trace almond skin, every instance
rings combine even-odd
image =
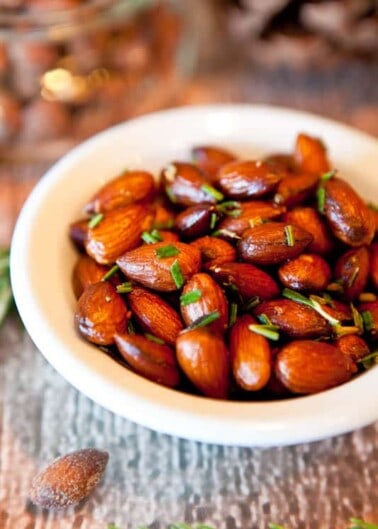
[[[306,249],[310,253],[314,253],[322,255],[330,254],[334,247],[334,243],[327,227],[321,217],[315,209],[308,207],[297,207],[285,214],[283,218],[284,222],[304,228],[308,232],[313,236],[313,240]]]
[[[195,290],[199,290],[202,294],[198,300],[186,305],[181,305],[181,313],[185,323],[188,327],[199,318],[215,311],[219,311],[220,317],[207,327],[215,332],[223,334],[226,330],[228,325],[228,303],[223,291],[217,283],[207,273],[197,273],[189,279],[184,288],[182,294],[185,295]]]
[[[339,385],[348,381],[357,370],[355,364],[333,345],[321,342],[306,340],[299,340],[290,343],[282,348],[277,357],[275,367],[275,373],[277,377],[291,392],[301,394],[310,394],[323,391]]]
[[[312,292],[318,292],[324,290],[327,286],[331,277],[331,271],[327,262],[321,257],[315,254],[302,254],[294,259],[289,261],[281,266],[278,272],[281,283],[286,287],[294,290]]]
[[[180,378],[174,351],[166,345],[156,343],[143,336],[127,334],[117,334],[115,337],[115,342],[119,351],[122,356],[135,372],[148,379],[168,387],[174,387],[179,384]]]
[[[233,326],[230,335],[230,351],[233,375],[238,385],[245,390],[250,391],[257,391],[263,388],[269,381],[271,374],[271,352],[268,340],[264,337],[249,330],[249,325],[256,323],[256,320],[251,315],[244,315],[239,317]]]
[[[150,228],[152,221],[152,216],[147,208],[142,205],[135,204],[113,210],[105,213],[101,222],[95,227],[89,229],[86,245],[87,253],[100,264],[112,264],[125,252],[134,248],[139,244],[142,232]]]
[[[148,290],[142,287],[134,286],[132,291],[127,296],[130,308],[138,323],[143,330],[161,339],[168,344],[174,345],[179,332],[183,329],[183,324],[180,317],[173,307],[155,293]]]
[[[338,177],[334,177],[324,182],[323,186],[325,194],[324,207],[324,213],[334,236],[349,246],[360,246],[368,244],[373,240],[375,233],[375,221],[373,213],[353,188],[345,181]]]
[[[279,287],[275,280],[268,274],[253,265],[246,263],[233,262],[214,266],[210,270],[213,276],[216,280],[224,285],[233,285],[237,290],[244,302],[256,296],[262,299],[270,299],[278,296],[280,291]]]
[[[178,214],[175,220],[175,227],[183,238],[188,239],[193,239],[207,234],[210,230],[212,215],[217,213],[215,206],[203,204],[204,205],[199,205],[190,207]]]
[[[278,299],[276,300],[264,301],[257,306],[254,310],[254,314],[258,316],[266,315],[273,324],[280,327],[280,331],[290,337],[303,339],[329,336],[331,332],[330,326],[326,320],[312,308],[288,299]]]
[[[373,285],[376,290],[378,290],[378,242],[377,244],[376,242],[371,245],[369,249],[370,257],[370,263],[369,268],[370,278]]]
[[[44,509],[62,509],[77,504],[87,498],[93,491],[101,479],[107,464],[109,456],[107,452],[102,451],[92,448],[88,448],[73,452],[55,459],[49,466],[42,471],[33,479],[29,495],[30,500],[38,506]]]
[[[256,226],[245,231],[241,239],[238,244],[239,253],[245,261],[262,265],[268,265],[277,264],[296,257],[303,252],[306,247],[312,242],[313,238],[311,234],[298,226],[291,226],[293,242],[290,246],[285,229],[289,226],[284,223],[272,222]]]
[[[165,189],[170,200],[176,204],[184,206],[191,206],[204,203],[213,204],[217,202],[216,198],[211,194],[205,191],[203,186],[209,183],[199,168],[190,163],[178,162],[173,162],[164,168],[161,174],[161,182]]]
[[[150,200],[154,195],[156,188],[153,176],[149,173],[144,171],[125,171],[124,173],[110,181],[100,188],[87,204],[84,208],[85,213],[92,215],[92,214],[109,211],[119,207],[123,207],[136,202]]]
[[[317,138],[301,133],[297,136],[294,155],[294,159],[297,169],[307,172],[314,173],[318,175],[328,172],[331,168],[327,156],[327,151],[322,141]]]
[[[89,286],[79,298],[75,314],[75,325],[80,334],[90,342],[100,345],[110,345],[114,343],[114,334],[124,332],[127,326],[129,316],[125,302],[117,292],[113,285],[107,282],[100,282]]]
[[[271,165],[272,166],[277,168],[284,173],[293,173],[295,166],[294,159],[292,155],[285,153],[275,153],[265,157],[263,161]]]
[[[215,180],[215,179],[220,168],[227,163],[228,163],[236,159],[235,155],[225,149],[219,147],[199,145],[192,148],[191,153],[192,159],[196,166],[197,166],[208,176],[210,180]]]
[[[291,175],[284,178],[279,182],[276,193],[274,197],[274,202],[277,204],[283,205],[291,207],[301,203],[311,196],[314,191],[319,180],[318,174],[314,173],[301,173]]]
[[[81,251],[85,251],[85,245],[88,235],[89,230],[88,223],[88,219],[81,219],[70,224],[69,229],[69,235],[71,239],[77,248]]]
[[[266,195],[274,191],[278,183],[281,179],[283,175],[269,164],[260,161],[250,160],[242,161],[236,160],[225,165],[219,170],[217,180],[221,189],[229,198],[240,199],[259,197]]]
[[[81,255],[77,261],[73,270],[72,279],[73,288],[76,298],[79,298],[85,289],[92,284],[100,282],[104,276],[108,271],[108,267],[99,264],[91,258],[85,255]]]
[[[352,301],[358,297],[364,290],[368,280],[369,272],[369,253],[365,246],[360,248],[354,248],[341,255],[335,265],[335,279],[340,282],[343,288],[343,298],[349,301]]]
[[[355,362],[363,358],[369,354],[369,348],[367,344],[364,339],[359,336],[355,335],[346,335],[337,339],[335,342],[336,347],[345,355],[350,358]]]
[[[214,266],[223,264],[229,262],[235,261],[236,257],[236,250],[231,244],[217,237],[206,236],[191,242],[190,245],[194,247],[200,251],[202,260],[202,267],[207,270],[208,270]]]
[[[136,281],[149,288],[160,291],[173,291],[178,289],[171,272],[172,265],[177,261],[185,281],[200,270],[201,258],[199,250],[187,244],[177,242],[172,244],[179,252],[177,255],[165,258],[158,258],[156,251],[168,245],[164,243],[151,244],[139,247],[126,253],[117,260],[117,263],[124,274],[130,279]]]
[[[201,393],[208,397],[220,399],[227,398],[229,390],[229,355],[224,342],[221,336],[213,333],[208,328],[199,328],[185,331],[179,335],[176,344],[176,349],[177,359],[182,370],[188,378]]]
[[[368,336],[373,340],[377,340],[378,336],[378,300],[373,302],[367,302],[360,304],[357,308],[360,313],[367,312],[369,317],[370,322],[368,326],[365,323],[365,330]]]
[[[219,224],[218,228],[227,230],[241,236],[243,232],[250,228],[252,223],[257,219],[266,220],[274,219],[283,214],[287,209],[283,206],[275,205],[267,201],[257,200],[241,203],[240,204],[240,214],[236,216],[226,216]]]

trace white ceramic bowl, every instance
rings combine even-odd
[[[322,137],[329,149],[331,159],[344,176],[355,184],[360,193],[369,198],[377,196],[377,176],[378,142],[371,137],[334,122],[300,112],[263,106],[239,105],[215,105],[171,110],[149,115],[110,129],[87,141],[60,160],[37,185],[21,212],[13,238],[11,256],[11,272],[14,294],[20,314],[31,337],[42,353],[58,372],[83,393],[109,410],[152,429],[186,438],[221,444],[266,446],[291,444],[319,439],[361,427],[378,419],[378,367],[339,387],[316,395],[275,402],[224,402],[193,396],[162,387],[132,373],[78,337],[72,324],[75,301],[71,286],[71,274],[76,255],[67,235],[68,224],[79,217],[82,205],[99,186],[125,168],[145,168],[157,172],[162,165],[174,159],[187,158],[191,146],[202,143],[223,145],[241,154],[258,154],[292,150],[297,132],[302,131]]]

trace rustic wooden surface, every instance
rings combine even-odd
[[[320,442],[292,447],[264,449],[228,448],[191,442],[157,434],[114,415],[95,404],[74,389],[48,365],[33,345],[17,319],[13,316],[0,331],[0,529],[106,529],[107,523],[114,522],[124,529],[148,524],[157,529],[175,521],[202,521],[222,529],[265,529],[269,521],[284,523],[293,529],[343,529],[351,515],[378,522],[378,423],[356,432]],[[355,95],[352,104],[347,97],[334,90],[312,93],[302,89],[281,93],[265,83],[231,73],[226,75],[215,72],[185,87],[176,102],[187,104],[215,101],[251,101],[275,103],[303,108],[341,119],[378,136],[378,101],[362,93]],[[27,503],[27,491],[35,471],[60,454],[86,446],[95,446],[110,451],[110,460],[105,479],[89,501],[73,511],[58,515],[41,513]],[[3,163],[0,167],[0,244],[9,243],[15,218],[24,199],[47,164],[7,166]]]

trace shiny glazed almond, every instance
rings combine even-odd
[[[320,139],[304,134],[298,134],[296,142],[294,156],[294,160],[297,168],[302,171],[313,173],[320,175],[327,172],[331,169],[327,156],[327,152],[323,143]]]
[[[205,235],[209,233],[212,220],[212,215],[217,215],[215,206],[204,204],[190,207],[178,214],[175,220],[175,228],[179,231],[181,236],[186,239],[193,239]]]
[[[177,359],[181,368],[187,377],[200,392],[208,397],[223,399],[227,398],[229,390],[229,374],[230,364],[229,355],[222,337],[206,328],[199,328],[188,331],[185,331],[179,335],[176,344],[176,349]]]
[[[322,255],[329,254],[332,250],[334,246],[332,238],[326,225],[316,210],[310,207],[298,207],[285,213],[283,219],[285,223],[295,225],[303,228],[313,236],[313,240],[306,249],[310,253],[314,253]]]
[[[242,161],[236,160],[225,165],[218,171],[217,181],[221,189],[228,197],[236,199],[259,197],[272,193],[283,176],[284,175],[271,165],[261,161],[250,160]]]
[[[235,160],[235,156],[227,150],[219,147],[199,145],[192,148],[191,153],[193,162],[213,181],[217,175],[219,169],[225,164]]]
[[[369,348],[367,344],[364,339],[357,335],[346,335],[337,339],[335,342],[336,347],[346,356],[350,358],[355,362],[362,359],[369,354]]]
[[[88,225],[88,219],[83,219],[77,221],[70,224],[69,229],[69,235],[71,239],[76,246],[80,251],[85,250],[85,245],[88,235],[89,228]]]
[[[176,310],[157,294],[139,286],[133,286],[132,290],[127,297],[130,308],[140,327],[145,331],[159,338],[169,344],[174,345],[177,337],[183,326],[181,319]]]
[[[88,236],[85,246],[88,254],[100,264],[112,264],[125,252],[134,248],[139,244],[142,232],[149,229],[152,221],[152,216],[147,208],[142,205],[135,204],[113,210],[104,214],[104,217],[96,227],[89,229]]]
[[[335,279],[340,283],[343,290],[342,294],[343,298],[349,301],[352,301],[358,297],[364,290],[368,280],[369,272],[369,253],[365,246],[360,248],[354,248],[341,255],[337,261],[335,267]]]
[[[77,261],[73,270],[72,280],[74,293],[77,298],[79,298],[85,289],[92,284],[100,282],[104,276],[108,272],[108,268],[102,265],[100,265],[90,257],[83,255],[82,254]]]
[[[240,214],[236,216],[226,216],[219,224],[218,228],[227,230],[241,236],[245,230],[250,229],[254,222],[259,222],[276,218],[283,214],[287,209],[283,206],[275,205],[267,201],[257,200],[256,201],[242,202],[240,204]]]
[[[78,301],[75,316],[75,325],[80,334],[90,342],[100,345],[110,345],[114,343],[114,335],[125,331],[128,321],[129,316],[125,302],[110,283],[106,282],[100,282],[89,286],[83,293]]]
[[[117,334],[115,337],[115,342],[121,355],[135,372],[148,379],[168,387],[176,387],[179,383],[180,377],[174,351],[167,346],[156,343],[143,336],[128,334]]]
[[[197,273],[190,278],[183,289],[182,295],[184,296],[193,291],[199,291],[200,295],[199,299],[188,304],[181,304],[181,313],[185,323],[188,327],[197,320],[202,317],[216,311],[219,313],[220,317],[207,327],[211,330],[222,334],[227,330],[228,320],[228,303],[223,291],[217,283],[207,273]]]
[[[293,206],[299,204],[308,198],[314,191],[319,180],[318,174],[314,173],[301,173],[299,174],[295,174],[285,177],[279,182],[276,193],[274,197],[274,201],[276,204],[280,204],[292,207]]]
[[[245,231],[241,239],[238,244],[239,253],[245,261],[262,265],[268,265],[277,264],[289,259],[297,257],[312,242],[313,238],[311,234],[298,226],[289,226],[284,223],[272,222],[256,226]],[[288,226],[291,230],[292,236],[292,241],[288,240],[287,230]]]
[[[188,280],[191,276],[199,271],[201,263],[201,256],[199,250],[194,247],[184,243],[178,242],[169,245],[174,246],[178,253],[171,257],[159,258],[157,252],[162,248],[169,246],[164,242],[153,244],[145,245],[130,251],[121,256],[117,261],[117,263],[124,274],[130,279],[136,281],[149,288],[160,291],[173,291],[181,288],[175,282],[172,272],[172,266],[176,263],[180,270],[184,281]]]
[[[286,287],[294,290],[303,291],[316,292],[324,290],[330,281],[331,275],[331,271],[327,262],[321,257],[315,254],[301,254],[296,258],[289,261],[281,266],[278,271],[279,277],[282,284]]]
[[[369,250],[370,254],[370,259],[369,272],[371,281],[375,289],[378,291],[378,243],[374,243],[370,246]]]
[[[249,325],[256,323],[256,320],[250,315],[239,316],[231,329],[230,338],[230,351],[233,375],[238,385],[245,390],[250,391],[257,391],[263,388],[269,381],[271,374],[271,354],[269,342],[266,338],[249,330]]]
[[[200,251],[202,260],[202,267],[207,270],[216,265],[220,265],[228,262],[235,261],[236,257],[236,250],[231,244],[217,237],[206,236],[191,242],[190,245],[196,248]]]
[[[290,343],[282,348],[277,357],[275,367],[275,373],[278,379],[293,393],[308,394],[320,392],[339,385],[348,381],[357,370],[354,363],[333,345],[321,342],[306,340],[300,340]]]
[[[349,246],[361,246],[369,243],[373,240],[375,233],[375,221],[373,213],[353,188],[345,181],[340,178],[334,177],[324,183],[324,212],[329,225],[335,237],[336,237]]]
[[[126,171],[118,177],[113,179],[107,183],[101,188],[97,192],[85,206],[84,211],[88,214],[92,214],[109,211],[116,208],[126,206],[133,203],[151,199],[156,191],[156,188],[153,176],[149,173],[145,171]]]

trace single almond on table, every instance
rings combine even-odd
[[[35,504],[45,509],[60,509],[75,505],[87,498],[92,492],[100,481],[106,467],[109,457],[107,452],[98,450],[93,448],[88,448],[73,452],[55,459],[48,467],[43,470],[33,479],[29,495],[30,500]]]

